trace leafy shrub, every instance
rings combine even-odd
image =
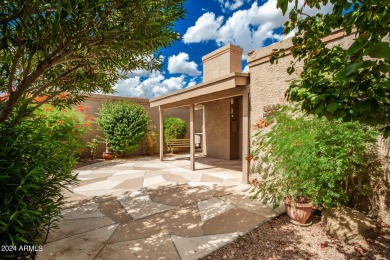
[[[114,153],[123,155],[127,152],[130,152],[134,150],[144,141],[149,121],[147,113],[142,106],[134,102],[105,102],[99,112],[98,123],[104,134],[110,148]]]
[[[274,202],[277,206],[285,196],[291,196],[295,199],[304,198],[311,200],[315,204],[322,204],[328,207],[345,204],[349,202],[351,194],[367,192],[367,184],[359,182],[360,177],[370,171],[369,150],[376,142],[377,132],[356,122],[343,122],[339,120],[329,121],[324,118],[314,117],[299,113],[296,109],[285,106],[281,108],[270,117],[266,119],[264,124],[258,124],[258,128],[263,128],[255,136],[255,140],[253,144],[256,148],[253,153],[255,162],[252,171],[260,174],[262,178],[253,180],[257,191],[255,197],[259,197],[264,202]],[[268,124],[273,124],[270,130],[267,129]]]
[[[36,244],[41,242],[42,234],[55,226],[60,217],[60,209],[63,204],[63,197],[60,191],[68,185],[76,184],[76,177],[71,172],[73,166],[77,163],[75,157],[81,147],[79,141],[81,136],[86,130],[82,114],[71,110],[58,110],[48,106],[38,110],[31,118],[26,118],[12,128],[8,128],[6,124],[0,124],[0,136],[2,144],[0,148],[0,188],[0,245],[17,245]]]
[[[86,145],[89,151],[90,158],[91,160],[95,160],[95,156],[99,143],[100,143],[98,139],[94,138],[92,139],[90,140],[92,141],[87,142],[87,144]]]
[[[167,141],[173,139],[177,139],[184,138],[186,134],[187,129],[186,122],[183,120],[179,118],[173,117],[166,117],[164,121],[164,140]]]
[[[156,154],[158,149],[157,134],[155,131],[155,127],[156,128],[154,125],[149,127],[143,145],[143,154],[146,155],[152,155]]]

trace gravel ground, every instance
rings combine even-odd
[[[283,215],[276,218],[221,248],[210,255],[203,258],[203,260],[218,259],[325,259],[337,260],[346,259],[390,259],[390,226],[382,223],[380,235],[374,240],[361,241],[347,244],[327,236],[320,221],[319,217],[313,219],[313,225],[309,227],[300,227],[289,224],[287,215]]]

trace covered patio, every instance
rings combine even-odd
[[[228,160],[240,160],[242,173],[241,182],[248,183],[248,164],[245,158],[249,152],[249,103],[249,73],[233,72],[226,75],[215,78],[201,84],[150,100],[151,107],[159,107],[159,136],[160,160],[164,161],[164,142],[163,138],[164,114],[165,110],[181,107],[188,107],[190,116],[189,130],[190,146],[190,171],[196,171],[195,156],[195,109],[199,108],[203,109],[202,144],[202,152],[206,156]]]

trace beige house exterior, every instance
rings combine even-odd
[[[290,82],[302,72],[302,64],[298,64],[296,71],[293,75],[289,75],[286,71],[293,59],[289,52],[292,45],[291,39],[287,39],[278,43],[246,54],[250,73],[242,73],[242,57],[243,51],[240,47],[230,44],[216,50],[202,58],[203,64],[203,83],[166,95],[151,100],[102,95],[93,95],[83,104],[90,107],[89,114],[95,116],[102,103],[123,100],[129,100],[134,101],[142,105],[148,113],[159,135],[159,156],[162,161],[166,150],[163,140],[163,121],[165,117],[174,116],[187,121],[187,138],[191,139],[190,156],[190,168],[195,171],[195,133],[202,133],[202,151],[205,156],[229,160],[240,160],[242,167],[242,182],[246,184],[249,180],[249,172],[250,166],[245,157],[250,154],[252,138],[257,131],[254,126],[258,120],[266,115],[269,106],[285,102],[285,94]],[[374,204],[382,219],[390,219],[389,202],[385,191],[374,191]],[[322,40],[330,45],[340,45],[346,48],[353,43],[354,35],[347,35],[340,29]],[[269,60],[272,49],[285,49],[287,55],[279,59],[278,64],[271,65]],[[385,156],[390,154],[390,148],[389,141],[380,139],[378,143],[380,155]],[[85,138],[87,142],[98,133],[96,125],[92,125],[92,129]],[[382,182],[389,184],[389,166],[385,161],[382,167],[387,170]],[[142,154],[142,147],[133,153],[134,155]],[[103,150],[105,145],[101,145],[99,155]]]
[[[191,169],[195,171],[195,150],[194,139],[196,123],[195,107],[202,107],[203,153],[208,156],[229,160],[242,160],[242,182],[246,184],[249,180],[249,170],[250,166],[245,157],[250,154],[251,137],[257,132],[252,127],[258,119],[263,117],[269,106],[282,103],[290,81],[299,75],[299,65],[294,75],[289,75],[286,71],[293,59],[289,52],[292,45],[291,38],[258,50],[249,52],[247,58],[250,73],[242,72],[242,59],[243,49],[230,43],[203,57],[203,83],[150,100],[150,107],[159,109],[160,125],[159,131],[160,135],[160,160],[164,158],[162,136],[163,128],[161,123],[164,117],[170,110],[185,107],[189,107],[189,118],[191,146],[190,151]],[[331,45],[338,44],[347,48],[353,41],[354,35],[347,35],[340,29],[322,40]],[[269,59],[272,49],[286,49],[286,55],[275,65],[270,64]]]

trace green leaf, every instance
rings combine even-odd
[[[344,118],[346,116],[346,112],[342,110],[338,109],[335,111],[334,110],[334,114],[333,112],[335,118]]]
[[[386,6],[383,13],[382,12],[382,17],[380,19],[380,24],[384,26],[388,26],[388,24],[390,21],[390,6],[388,6],[390,5]]]
[[[339,107],[339,104],[336,102],[332,102],[334,103],[331,103],[326,106],[326,110],[332,113]]]
[[[373,58],[379,58],[377,59],[383,58],[389,60],[390,60],[390,46],[388,42],[378,42],[376,43],[372,43],[367,49],[367,55],[371,56]]]
[[[356,40],[355,40],[353,44],[348,48],[347,53],[348,55],[352,55],[361,50],[370,42],[368,40],[364,40],[358,39]]]
[[[383,131],[383,134],[384,138],[389,138],[390,136],[390,127],[388,126],[386,126]]]
[[[364,62],[359,62],[361,63],[354,63],[350,64],[347,68],[341,70],[337,73],[335,74],[335,78],[338,80],[346,80],[348,76],[355,72],[360,68],[363,63]]]
[[[291,74],[295,71],[295,68],[292,66],[287,69],[288,74],[292,75]]]
[[[370,106],[371,102],[370,100],[363,100],[365,101],[356,102],[354,103],[353,108],[354,111],[361,112],[368,110],[370,110]]]
[[[283,15],[285,15],[288,7],[288,0],[278,0],[277,3],[277,8],[280,8],[282,11]]]

